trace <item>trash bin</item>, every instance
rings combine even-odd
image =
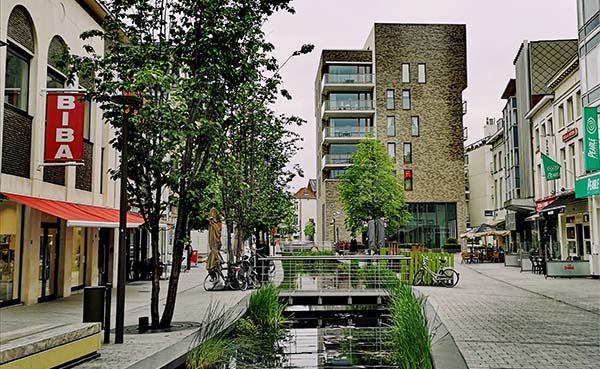
[[[98,322],[103,323],[104,313],[104,302],[106,290],[105,286],[96,286],[92,287],[84,287],[83,306],[83,322]]]

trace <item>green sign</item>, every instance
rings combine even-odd
[[[575,192],[576,198],[582,198],[595,195],[600,195],[600,173],[592,175],[582,179],[576,180],[575,185]]]
[[[549,157],[543,153],[541,154],[544,168],[545,177],[547,181],[553,180],[560,179],[560,177],[561,165],[553,160]]]
[[[585,107],[583,112],[584,146],[584,155],[585,169],[590,171],[600,170],[600,151],[598,133],[598,111],[597,107]]]

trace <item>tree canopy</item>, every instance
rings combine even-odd
[[[386,233],[391,234],[410,219],[407,210],[402,182],[394,172],[394,166],[392,160],[386,152],[382,142],[373,138],[367,138],[359,142],[356,152],[352,156],[352,163],[347,169],[345,173],[339,177],[339,194],[341,204],[346,216],[345,226],[354,236],[364,229],[366,222],[373,219],[385,218],[386,224]]]

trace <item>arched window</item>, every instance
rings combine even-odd
[[[54,36],[51,41],[49,46],[48,55],[48,59],[47,63],[48,65],[47,74],[47,88],[60,88],[65,87],[66,77],[63,72],[59,67],[58,59],[61,54],[67,49],[66,44],[60,36]]]
[[[9,104],[26,112],[28,111],[29,81],[30,69],[30,61],[35,51],[35,42],[33,26],[31,19],[26,9],[21,6],[16,6],[11,13],[9,17],[7,31],[8,41],[5,78],[5,97],[4,102]]]

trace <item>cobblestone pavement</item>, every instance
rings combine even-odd
[[[219,304],[223,309],[232,307],[242,300],[251,291],[222,291],[206,292],[203,288],[203,282],[206,272],[204,264],[200,264],[198,268],[194,268],[188,273],[181,274],[173,322],[190,322],[188,329],[169,332],[138,334],[127,334],[127,326],[137,326],[139,316],[150,316],[150,281],[144,281],[129,283],[126,288],[126,303],[124,344],[114,345],[114,331],[111,335],[111,343],[102,345],[99,358],[80,365],[76,368],[97,369],[111,369],[126,368],[176,344],[184,341],[197,332],[196,326],[202,321],[210,304]],[[67,298],[28,306],[18,306],[1,309],[0,314],[0,332],[6,332],[25,327],[53,323],[81,323],[83,314],[82,308],[83,294],[77,293]],[[167,281],[161,281],[161,297],[160,308],[161,314],[166,299]],[[113,289],[111,326],[114,330],[115,315],[116,289]]]
[[[461,264],[458,258],[455,264],[460,274],[459,284],[453,289],[438,287],[419,287],[429,300],[454,338],[470,369],[535,369],[600,369],[600,280],[586,279],[549,279],[500,264]]]

